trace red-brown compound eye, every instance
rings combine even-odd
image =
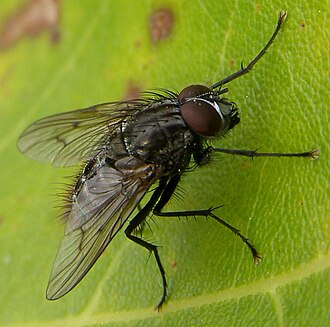
[[[223,119],[219,112],[215,108],[218,104],[210,100],[208,100],[202,97],[198,98],[200,96],[208,93],[212,93],[212,90],[205,86],[201,85],[192,85],[187,87],[180,92],[178,96],[179,101],[182,103],[180,106],[182,116],[184,120],[191,129],[196,133],[204,137],[213,137],[217,135],[224,128],[224,124]]]
[[[203,94],[212,93],[212,90],[209,88],[203,85],[190,85],[182,90],[179,94],[178,97],[179,101],[181,102],[188,98],[191,98],[203,95]]]

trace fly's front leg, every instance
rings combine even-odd
[[[222,86],[232,81],[237,78],[246,74],[251,71],[255,64],[261,59],[273,42],[277,35],[282,25],[286,18],[287,14],[285,11],[280,11],[276,27],[272,35],[265,46],[263,48],[253,60],[245,67],[243,67],[243,63],[241,63],[241,69],[237,71],[229,76],[211,86],[212,89],[214,89]]]
[[[292,153],[270,152],[259,152],[256,150],[248,150],[230,149],[218,148],[208,147],[206,150],[209,154],[213,152],[219,152],[228,154],[245,156],[253,158],[258,157],[308,157],[314,160],[318,158],[319,154],[319,150],[315,149],[314,149],[310,151],[298,153]]]
[[[157,246],[144,240],[141,238],[134,235],[133,234],[145,220],[150,212],[151,212],[153,207],[154,207],[165,188],[168,180],[160,180],[158,187],[155,190],[151,197],[147,203],[130,222],[128,226],[125,230],[125,233],[128,238],[134,242],[142,246],[154,254],[161,276],[162,280],[163,288],[162,296],[160,301],[156,307],[159,310],[164,303],[167,295],[167,284],[165,276],[165,272],[159,256]]]
[[[175,176],[168,182],[160,198],[153,211],[155,215],[163,217],[197,217],[195,216],[211,217],[212,218],[230,230],[236,235],[247,245],[251,252],[255,263],[258,264],[262,258],[256,249],[243,234],[241,234],[239,230],[229,224],[214,214],[213,211],[219,207],[202,210],[183,211],[177,212],[162,212],[162,210],[173,194],[177,186],[180,179],[180,176]]]

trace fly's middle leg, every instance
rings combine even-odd
[[[211,208],[204,210],[181,211],[177,212],[162,212],[162,210],[173,194],[180,180],[180,176],[175,176],[170,179],[165,188],[159,200],[155,206],[153,213],[158,216],[165,217],[198,217],[196,216],[210,217],[212,218],[230,230],[242,240],[248,247],[252,253],[253,259],[256,264],[260,262],[261,256],[256,249],[244,235],[237,229],[229,224],[225,221],[214,214],[213,211],[218,208]]]
[[[157,216],[166,217],[187,217],[185,218],[194,217],[199,217],[197,216],[206,217],[210,217],[212,218],[230,230],[236,235],[247,245],[250,250],[252,254],[254,263],[257,264],[261,261],[262,257],[250,241],[237,229],[229,224],[225,221],[214,214],[213,211],[218,208],[216,206],[215,208],[211,208],[203,210],[182,211],[176,212],[168,212],[154,211],[154,212]]]

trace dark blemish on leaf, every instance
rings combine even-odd
[[[134,45],[133,45],[135,49],[137,49],[141,47],[141,41],[142,40],[138,39],[136,41],[135,39]]]
[[[234,59],[230,59],[228,62],[228,63],[230,66],[234,66],[236,62]]]
[[[306,23],[304,21],[300,23],[300,28],[303,29],[306,27]]]
[[[27,36],[34,37],[45,31],[49,31],[50,37],[52,43],[57,43],[60,38],[60,33],[58,29],[60,0],[28,0],[25,4],[7,17],[0,30],[0,51],[11,47],[22,38]]]
[[[8,66],[0,77],[0,83],[1,91],[3,92],[8,81],[9,81],[10,77],[12,74],[13,70],[14,70],[12,66],[9,67]]]
[[[255,7],[256,12],[260,12],[261,8],[261,4],[256,4]]]
[[[167,38],[170,34],[172,30],[174,21],[174,17],[173,12],[169,9],[156,9],[151,15],[149,21],[149,26],[150,38],[152,43],[156,43]]]
[[[123,100],[126,101],[134,99],[136,99],[139,97],[142,90],[140,87],[135,84],[130,79],[127,84],[125,95]]]
[[[245,170],[249,168],[250,167],[250,163],[247,161],[240,163],[240,168],[243,170]]]
[[[174,259],[171,263],[171,267],[174,269],[177,268],[177,263]]]

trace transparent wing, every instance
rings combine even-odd
[[[128,218],[142,198],[153,182],[155,182],[156,168],[152,165],[142,164],[133,170],[119,171],[113,168],[106,166],[101,167],[95,176],[85,182],[76,199],[69,216],[64,237],[60,245],[53,267],[47,290],[47,298],[52,300],[61,297],[72,289],[86,274]]]
[[[102,144],[102,140],[112,133],[115,128],[128,116],[139,110],[149,102],[146,100],[135,100],[137,101],[107,103],[93,106],[88,108],[78,110],[59,114],[47,117],[37,121],[26,128],[19,138],[17,145],[19,150],[24,154],[30,158],[42,162],[50,162],[55,166],[68,166],[80,163],[96,154]]]

